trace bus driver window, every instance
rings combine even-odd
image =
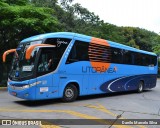
[[[53,60],[50,53],[45,53],[47,52],[43,53],[42,52],[38,65],[38,72],[47,72],[52,70]]]

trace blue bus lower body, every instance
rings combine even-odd
[[[137,90],[139,82],[142,81],[144,84],[144,89],[153,88],[156,86],[156,82],[157,76],[156,74],[146,74],[144,75],[125,76],[123,76],[112,79],[100,84],[97,83],[98,85],[96,90],[92,91],[89,87],[90,85],[83,86],[83,88],[89,88],[87,89],[89,90],[84,93],[80,92],[80,95],[88,95],[95,94],[108,93],[126,91]],[[61,88],[61,85],[60,85],[56,87],[49,86],[47,87],[40,87],[38,85],[25,89],[21,90],[17,90],[8,86],[8,92],[12,95],[23,99],[32,100],[38,100],[49,99],[62,98],[64,89],[66,85],[65,84],[63,88]],[[80,91],[83,90],[81,85],[79,85],[80,89]]]
[[[125,76],[119,77],[115,79],[110,80],[104,83],[100,86],[100,90],[104,92],[116,92],[125,91],[136,90],[138,89],[138,85],[140,81],[143,82],[143,88],[146,89],[154,88],[156,85],[156,83],[157,75],[147,74],[143,74],[145,75],[139,75],[129,76]]]

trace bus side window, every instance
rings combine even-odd
[[[123,64],[132,64],[132,60],[133,56],[132,57],[131,51],[125,50],[124,49],[123,56]]]
[[[138,53],[135,53],[134,58],[134,65],[143,65],[142,58],[142,54]]]
[[[152,66],[156,66],[157,64],[157,57],[155,56],[150,56],[150,65]]]
[[[122,62],[123,58],[122,60],[123,50],[122,49],[114,48],[112,46],[111,51],[112,55],[111,60],[112,63],[116,63],[120,64],[124,63]]]
[[[144,62],[144,66],[149,66],[150,64],[150,56],[148,55],[144,55],[145,61]]]
[[[44,50],[42,49],[40,57],[38,63],[37,70],[38,76],[42,75],[46,73],[48,73],[54,70],[54,67],[53,62],[54,64],[53,56],[53,52],[50,50]]]
[[[135,51],[134,56],[134,65],[147,66],[155,66],[157,62],[156,57],[157,56],[153,56],[142,53],[136,53]]]
[[[89,59],[88,55],[88,51],[89,43],[88,42],[76,41],[75,41],[74,45],[71,50],[66,62],[66,64],[67,64],[80,61],[88,61]]]

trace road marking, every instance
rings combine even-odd
[[[101,119],[99,120],[94,120],[97,121],[103,124],[107,124],[105,125],[109,124],[109,121],[108,123],[104,120],[96,117],[94,116],[92,116],[78,112],[74,111],[66,110],[19,110],[13,109],[15,110],[7,109],[0,109],[0,111],[7,112],[5,111],[16,112],[16,111],[23,112],[33,112],[42,113],[40,112],[48,113],[52,112],[65,113],[75,116],[86,119]],[[92,108],[106,113],[112,116],[117,117],[118,115],[114,113],[113,113],[106,108],[106,107],[102,105],[97,103],[97,105],[96,106],[91,104],[87,105],[85,105],[75,104],[75,106],[77,105],[78,106]],[[121,125],[113,125],[114,127],[119,128],[132,128],[131,126]],[[54,125],[55,126],[51,125],[54,126],[51,128],[60,128],[60,126]],[[137,125],[135,126],[138,126],[140,128],[146,128],[145,126]],[[46,127],[48,128],[45,124],[45,126],[43,124],[43,128],[47,128]],[[126,119],[122,117],[121,117],[118,119]],[[50,124],[49,126],[51,126]]]
[[[55,125],[51,124],[53,125],[42,125],[39,127],[44,128],[62,128],[59,126]]]
[[[100,111],[104,112],[112,116],[117,117],[118,115],[113,113],[105,108],[105,107],[100,104],[99,104],[96,106],[90,104],[83,107],[86,107],[96,109]]]
[[[32,112],[39,113],[51,113],[52,112],[65,113],[78,117],[86,119],[99,119],[94,121],[96,121],[102,124],[104,124],[108,125],[111,123],[106,121],[106,120],[99,118],[98,118],[94,116],[92,116],[78,112],[69,110],[17,110],[11,109],[13,110],[7,109],[0,109],[1,112],[29,112],[34,113]],[[113,125],[113,127],[118,128],[131,128],[133,127],[121,125]]]
[[[85,106],[86,107],[87,107],[95,109],[106,113],[115,117],[118,117],[120,115],[115,114],[110,111],[104,106],[100,104],[96,104],[98,105],[96,106],[90,104]],[[139,125],[136,125],[137,127],[142,128],[147,128],[147,127]],[[121,117],[118,119],[125,119],[127,118]],[[123,127],[124,128],[125,128],[124,124]],[[114,126],[115,126],[115,125],[114,124]]]

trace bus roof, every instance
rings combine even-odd
[[[76,33],[68,32],[56,32],[54,33],[50,33],[42,34],[30,37],[25,39],[20,42],[21,43],[29,42],[31,41],[40,40],[48,38],[60,37],[59,38],[61,37],[64,38],[68,38],[72,39],[74,37],[82,38],[84,39],[91,40],[92,37],[90,36],[85,35]],[[151,52],[146,51],[137,49],[129,46],[118,43],[111,41],[107,40],[107,41],[110,45],[110,46],[118,48],[120,48],[136,52],[140,52],[146,54],[155,55],[156,57],[156,54]]]
[[[73,38],[73,36],[77,33],[65,32],[56,32],[54,33],[50,33],[42,34],[30,37],[23,40],[20,42],[23,43],[32,41],[39,40],[49,38],[59,37],[68,38]]]

